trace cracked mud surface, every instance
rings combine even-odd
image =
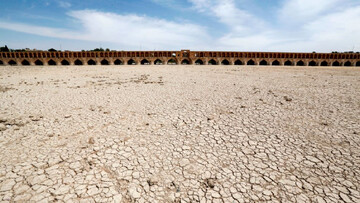
[[[360,68],[311,68],[208,66],[122,66],[93,67],[0,67],[0,201],[22,201],[45,202],[51,201],[100,202],[251,202],[257,201],[288,202],[360,202]]]

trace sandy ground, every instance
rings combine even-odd
[[[326,68],[203,66],[103,66],[61,67],[3,67],[0,73],[0,201],[28,201],[45,202],[49,201],[144,202],[244,202],[262,201],[303,202],[360,202],[360,68]]]

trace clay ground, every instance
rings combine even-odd
[[[109,202],[114,201],[131,202],[171,202],[175,201],[190,202],[251,202],[263,200],[274,202],[360,202],[360,68],[322,68],[218,66],[106,66],[54,67],[3,67],[0,71],[0,201],[31,201],[38,202],[57,201]]]

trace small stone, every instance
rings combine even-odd
[[[70,118],[72,116],[70,115],[65,115],[65,118]]]
[[[292,101],[292,98],[288,97],[289,96],[284,96],[285,101],[289,102]]]
[[[95,141],[93,137],[90,137],[88,143],[91,144],[95,144]]]
[[[215,179],[211,178],[209,178],[205,180],[205,182],[206,186],[210,188],[214,188],[215,186]]]
[[[40,121],[40,117],[34,117],[30,119],[33,121]]]

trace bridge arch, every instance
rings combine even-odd
[[[146,59],[142,59],[144,60],[141,60],[140,64],[143,65],[150,65],[150,61]]]
[[[337,61],[336,61],[332,63],[332,66],[340,66],[340,63]]]
[[[2,60],[0,60],[0,65],[3,65],[4,64]]]
[[[136,65],[136,61],[132,59],[130,59],[129,61],[128,59],[127,65]]]
[[[222,60],[221,65],[230,65],[230,63],[227,59],[223,59],[225,60]]]
[[[35,63],[35,65],[39,66],[43,65],[43,62],[39,60],[36,60]]]
[[[255,61],[251,59],[247,62],[247,65],[255,65]]]
[[[70,63],[66,60],[65,59],[61,61],[61,65],[70,65]],[[82,65],[82,64],[83,63],[79,64]],[[76,62],[76,61],[75,60],[75,62]],[[80,60],[80,62],[81,62],[81,61]],[[76,65],[76,64],[75,63],[75,65]]]
[[[169,65],[176,65],[177,63],[177,61],[176,60],[172,58],[173,59],[169,59],[167,63]]]
[[[344,64],[344,66],[351,66],[352,65],[350,61],[346,61]]]
[[[198,59],[195,61],[195,65],[203,65],[205,63],[200,59]]]
[[[322,61],[320,65],[321,66],[328,66],[328,62],[326,61]]]
[[[261,60],[263,61],[260,61],[259,65],[266,66],[264,65],[268,65],[268,64],[266,60]]]
[[[287,66],[292,66],[292,62],[290,60],[286,60],[288,61],[285,61],[284,65]]]
[[[356,66],[360,66],[360,62],[359,60],[356,64]]]
[[[57,65],[55,61],[51,59],[48,61],[48,65],[53,66],[53,65]]]
[[[83,65],[83,62],[81,60],[77,59],[78,60],[75,60],[74,64],[77,65]]]
[[[211,65],[217,65],[217,63],[214,59],[210,59],[212,60],[209,60],[208,64]]]
[[[155,65],[162,65],[163,64],[162,60],[158,59],[157,58],[154,62]]]
[[[238,61],[237,59],[234,63],[234,65],[243,65],[242,61],[238,59]]]
[[[296,65],[297,66],[304,66],[306,64],[301,60],[297,62]]]
[[[96,61],[95,61],[91,59],[89,60],[88,60],[87,64],[90,65],[96,65]]]
[[[104,58],[101,62],[100,61],[101,65],[109,65],[109,61],[105,59]]]
[[[114,61],[114,65],[122,65],[123,63],[121,60],[117,59]]]
[[[7,63],[12,66],[14,65],[17,65],[17,62],[13,60],[11,60]]]
[[[280,64],[281,63],[277,60],[276,60],[272,62],[272,65],[275,66],[279,66]]]
[[[183,59],[181,62],[182,65],[189,65],[190,63],[191,62],[187,59]]]
[[[318,64],[314,61],[310,61],[308,65],[311,66],[316,66]]]
[[[26,66],[30,65],[29,61],[25,60],[24,60],[20,63],[25,66]]]

